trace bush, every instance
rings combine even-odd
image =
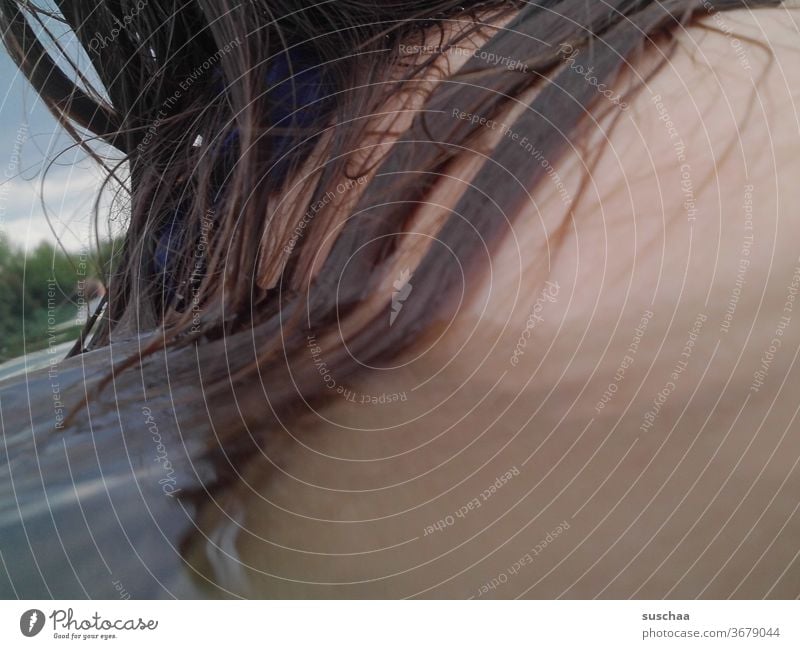
[[[110,243],[100,255],[93,255],[85,270],[81,266],[80,273],[76,255],[69,255],[49,243],[40,243],[33,251],[20,249],[0,234],[0,362],[46,347],[50,343],[59,343],[77,337],[81,324],[77,321],[78,297],[77,288],[79,279],[86,279],[98,275],[103,265],[100,261],[103,257],[108,258]]]

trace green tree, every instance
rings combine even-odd
[[[42,243],[28,251],[14,245],[0,234],[0,362],[46,347],[49,343],[58,343],[76,337],[81,325],[76,321],[78,280],[99,276],[101,265],[96,254],[84,257],[74,253],[69,255],[49,243]],[[100,259],[108,260],[110,243],[101,246]]]

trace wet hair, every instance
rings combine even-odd
[[[166,393],[174,383],[199,384],[194,398],[207,400],[214,425],[208,444],[235,465],[254,455],[269,436],[331,394],[308,343],[324,348],[324,365],[340,384],[388,363],[453,314],[456,295],[475,286],[490,251],[547,176],[547,165],[532,164],[529,151],[504,139],[489,154],[414,269],[414,296],[386,327],[392,294],[381,290],[407,240],[403,233],[452,160],[465,152],[484,126],[477,120],[453,119],[453,110],[492,119],[530,88],[539,88],[514,126],[554,166],[592,112],[608,108],[597,88],[573,68],[592,68],[596,81],[610,85],[651,39],[667,35],[696,15],[737,8],[780,4],[773,0],[537,0],[526,2],[335,0],[301,3],[278,0],[174,0],[56,1],[57,14],[22,0],[0,0],[0,24],[8,51],[57,118],[108,168],[108,183],[120,183],[129,191],[130,209],[124,240],[108,277],[107,307],[84,349],[154,331],[143,348],[114,368],[114,376],[160,351],[168,359],[169,381],[150,381],[149,393]],[[386,154],[353,169],[352,154],[366,138],[368,119],[404,84],[422,77],[440,53],[506,15],[512,20],[455,74],[436,86],[411,124]],[[325,199],[345,177],[355,183],[371,170],[376,172],[351,211],[333,220]],[[76,37],[92,65],[92,75],[66,50],[58,64],[45,41],[54,21],[63,21]],[[429,56],[407,61],[403,45],[429,43],[431,33],[440,35]],[[296,174],[314,147],[325,147],[320,167],[303,179]],[[294,210],[278,209],[295,182],[304,186]],[[463,17],[474,17],[469,26],[450,32],[443,27]],[[122,153],[118,160],[105,155],[99,142]],[[325,251],[320,266],[312,272],[319,251]]]

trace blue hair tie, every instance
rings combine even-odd
[[[314,123],[332,89],[326,82],[319,62],[310,51],[297,48],[291,51],[284,51],[274,56],[264,77],[270,102],[270,128],[308,128]],[[174,256],[185,246],[186,229],[184,225],[186,209],[184,200],[174,210],[171,219],[159,229],[153,258],[154,270],[163,277],[164,299],[170,304],[176,296],[177,288],[171,274]],[[296,139],[291,135],[279,135],[272,136],[272,150],[268,163],[272,171],[279,179],[285,177],[290,165],[291,157],[286,155]],[[239,130],[233,127],[221,141],[222,157],[235,165],[239,143]],[[212,186],[212,204],[216,206],[222,193],[222,187]],[[224,92],[221,72],[217,70],[219,93]]]

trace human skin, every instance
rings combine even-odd
[[[628,110],[608,109],[577,147],[554,165],[573,200],[569,207],[548,177],[543,180],[492,257],[478,289],[460,305],[457,316],[399,359],[396,368],[375,372],[313,416],[292,425],[271,461],[254,462],[243,483],[223,496],[222,504],[240,503],[237,522],[210,509],[204,522],[212,538],[234,539],[196,559],[217,584],[239,594],[290,597],[676,597],[798,597],[800,518],[800,426],[796,421],[800,308],[793,296],[800,283],[798,148],[800,138],[794,97],[799,85],[797,12],[778,8],[723,13],[679,30],[668,59],[665,39],[654,42],[614,84],[619,89],[647,81],[627,98]],[[480,164],[479,154],[465,154],[418,218],[419,231],[434,236],[442,205],[453,205]],[[489,149],[501,134],[489,131],[475,150]]]

